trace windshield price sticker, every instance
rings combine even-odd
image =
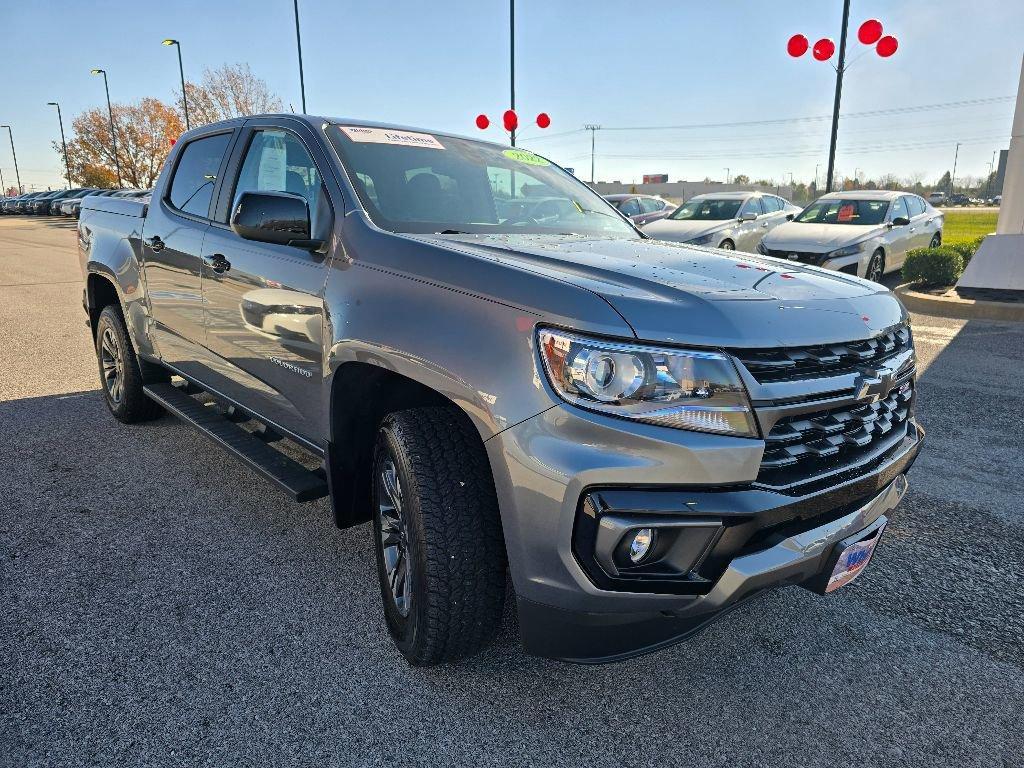
[[[339,126],[340,130],[350,139],[355,142],[385,144],[404,146],[414,146],[444,150],[444,146],[432,135],[421,133],[376,128]]]
[[[549,161],[528,151],[513,149],[507,149],[502,153],[508,158],[524,164],[538,166],[546,166],[550,165]]]

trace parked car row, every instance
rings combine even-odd
[[[642,228],[652,238],[693,245],[748,252],[845,273],[875,281],[901,267],[909,250],[920,247],[939,246],[942,241],[944,214],[920,196],[896,191],[870,191],[862,190],[826,194],[803,209],[776,195],[758,192],[735,192],[699,195],[686,202],[669,215]]]
[[[0,214],[71,216],[77,218],[82,200],[88,196],[143,197],[149,195],[152,190],[124,189],[77,188],[64,190],[33,192],[0,200]]]

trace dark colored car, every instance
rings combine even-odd
[[[655,196],[635,194],[610,194],[603,197],[638,226],[664,218],[673,212],[678,206],[674,203]]]
[[[46,191],[40,191],[38,192],[26,193],[14,199],[8,208],[8,212],[14,214],[26,214],[28,205],[37,198],[50,192]]]
[[[53,191],[34,200],[28,207],[28,213],[35,215],[50,215],[51,211],[51,207],[54,202],[62,200],[79,190],[74,189],[67,189]]]
[[[444,133],[306,115],[263,115],[206,125],[186,132],[172,148],[150,198],[83,197],[77,241],[101,390],[111,415],[128,424],[172,413],[299,502],[328,497],[335,523],[371,538],[387,629],[411,665],[430,665],[464,658],[483,648],[503,623],[506,594],[515,599],[520,638],[533,653],[581,662],[608,662],[678,643],[723,613],[770,588],[799,584],[818,593],[833,592],[861,573],[908,486],[905,475],[923,445],[914,410],[916,359],[907,311],[885,286],[794,262],[649,239],[583,182],[533,152]],[[222,482],[224,469],[179,451],[185,474],[149,464],[147,482],[179,486]],[[137,467],[151,453],[124,439],[122,461]],[[361,610],[331,614],[339,622],[377,620]],[[860,602],[885,585],[865,587]]]

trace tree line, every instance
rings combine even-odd
[[[70,170],[69,186],[109,188],[117,185],[117,166],[119,162],[123,186],[144,189],[152,187],[174,142],[186,130],[180,90],[176,92],[172,104],[150,96],[131,103],[112,103],[111,108],[116,139],[116,163],[109,116],[105,106],[93,108],[75,116],[72,122],[72,138],[66,143]],[[235,64],[204,71],[201,83],[185,82],[190,124],[194,127],[232,118],[283,110],[282,100],[271,91],[266,82],[254,75],[247,64]],[[52,144],[63,162],[63,147],[58,140]]]

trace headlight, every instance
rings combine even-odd
[[[864,250],[866,243],[866,241],[841,248],[828,253],[824,260],[856,255]]]
[[[711,233],[686,241],[685,244],[694,245],[706,245],[712,242],[718,237],[718,233]]]
[[[679,350],[604,341],[548,329],[540,329],[538,336],[544,366],[550,382],[561,398],[580,407],[628,419],[676,428],[756,438],[757,432],[748,397],[731,360],[721,353]]]

